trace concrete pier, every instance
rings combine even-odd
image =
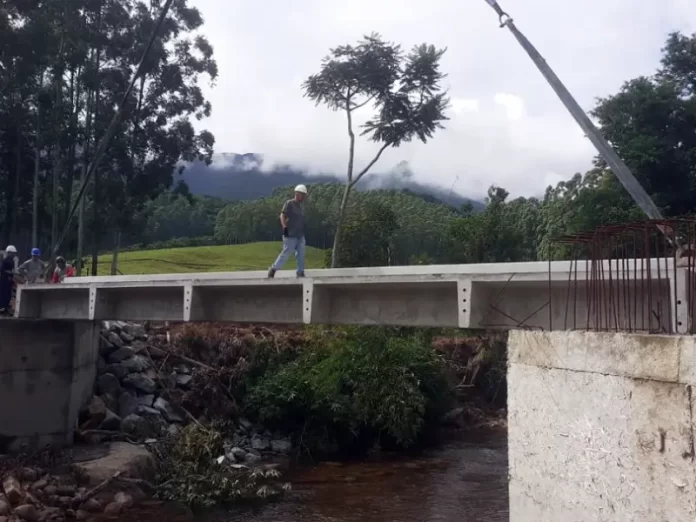
[[[661,521],[692,522],[696,519],[696,469],[694,462],[693,386],[696,382],[696,337],[608,333],[568,332],[534,332],[517,330],[509,333],[508,412],[511,522]]]
[[[92,395],[96,371],[96,362],[98,355],[98,326],[93,323],[81,322],[18,320],[0,320],[0,453],[18,451],[43,447],[50,445],[61,446],[72,442],[80,408]]]

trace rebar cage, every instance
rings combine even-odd
[[[696,216],[671,219],[651,220],[599,227],[593,232],[564,236],[553,241],[550,253],[570,260],[564,304],[555,299],[552,306],[563,306],[564,310],[554,314],[563,318],[560,325],[557,320],[552,329],[638,332],[662,334],[693,334],[693,311],[696,304],[696,284],[694,248],[696,241]]]

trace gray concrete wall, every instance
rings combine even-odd
[[[579,332],[536,332],[515,330],[509,338],[508,409],[511,522],[547,521],[551,522],[628,521],[693,522],[696,518],[696,469],[694,465],[694,435],[692,387],[696,379],[696,339],[692,337],[658,336]]]
[[[75,323],[55,321],[0,320],[0,453],[40,448],[49,444],[60,445],[72,443],[73,435],[81,406],[90,398],[94,383],[98,350],[98,327],[92,323]]]

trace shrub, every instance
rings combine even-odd
[[[274,467],[258,467],[252,469],[242,465],[235,465],[227,458],[219,458],[225,454],[224,426],[205,426],[193,424],[184,428],[179,435],[160,444],[156,451],[158,469],[157,480],[157,495],[160,499],[185,503],[191,507],[209,507],[214,505],[268,498],[279,495],[290,486],[278,483],[279,473]]]
[[[417,441],[429,417],[439,416],[449,404],[449,393],[442,362],[422,336],[387,328],[352,328],[343,331],[343,335],[323,336],[309,345],[299,358],[287,364],[271,369],[250,390],[246,406],[265,423],[296,427],[339,444],[342,449],[349,449],[359,442],[386,439],[406,448]]]

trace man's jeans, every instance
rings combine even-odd
[[[296,238],[283,236],[283,247],[281,252],[272,267],[275,271],[281,269],[284,264],[292,253],[295,254],[297,261],[297,275],[304,274],[305,254],[305,237]]]

